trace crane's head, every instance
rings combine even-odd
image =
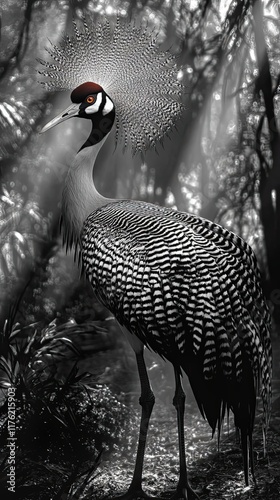
[[[42,67],[39,72],[44,78],[43,85],[49,91],[76,89],[71,94],[73,104],[62,115],[48,124],[43,131],[73,116],[78,116],[93,120],[95,128],[100,119],[105,118],[105,126],[107,130],[107,121],[116,112],[115,120],[116,124],[115,131],[116,143],[122,143],[124,148],[131,147],[133,153],[142,152],[156,146],[172,129],[185,108],[182,102],[182,97],[186,90],[179,77],[179,68],[176,61],[176,56],[167,51],[160,50],[155,32],[136,22],[129,23],[125,18],[117,17],[115,21],[104,16],[98,21],[95,16],[87,14],[86,18],[77,22],[73,21],[73,34],[65,36],[57,46],[53,44],[47,49],[48,61],[38,59]],[[106,92],[108,92],[114,104],[114,108]],[[82,83],[96,81],[99,85],[91,83]]]
[[[89,119],[92,121],[92,131],[87,141],[83,147],[94,145],[101,141],[108,133],[111,129],[115,118],[115,108],[113,102],[100,85],[92,82],[87,82],[80,85],[73,90],[71,94],[71,98],[72,104],[61,113],[44,126],[40,133],[42,133],[70,118],[75,117]]]

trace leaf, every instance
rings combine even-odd
[[[25,243],[25,239],[22,234],[21,235],[18,231],[14,231],[13,234],[16,239],[21,243],[23,244]]]
[[[11,382],[6,380],[5,378],[1,377],[0,378],[0,384],[1,388],[6,389],[11,388],[9,387],[13,387],[12,386]]]
[[[12,378],[13,372],[13,368],[10,361],[7,361],[2,355],[0,358],[0,366],[10,379]]]

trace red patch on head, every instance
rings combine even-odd
[[[91,82],[87,82],[80,85],[72,91],[71,96],[71,101],[74,103],[81,103],[87,96],[91,94],[95,94],[103,90],[101,86],[98,84]]]

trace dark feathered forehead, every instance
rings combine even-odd
[[[73,90],[71,94],[71,101],[74,103],[81,103],[88,95],[97,93],[103,90],[101,86],[98,84],[91,82],[87,82],[80,85]]]

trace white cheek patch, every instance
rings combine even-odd
[[[102,114],[105,115],[106,115],[111,112],[114,107],[113,102],[107,97],[109,96],[106,96],[106,100],[105,105],[102,111]]]
[[[90,114],[97,113],[99,110],[100,106],[102,102],[102,94],[101,92],[97,94],[97,98],[94,104],[85,108],[85,112],[86,114]]]

